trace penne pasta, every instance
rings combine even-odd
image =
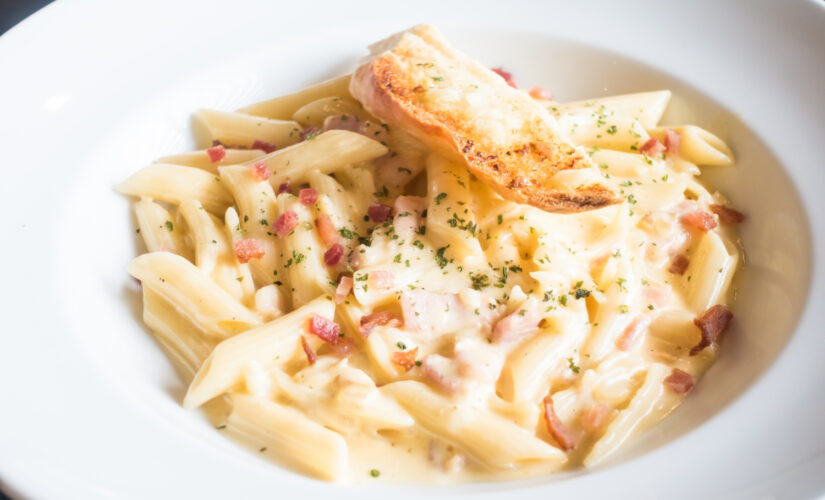
[[[745,218],[701,178],[700,166],[731,164],[732,151],[716,136],[698,126],[660,124],[671,95],[667,89],[568,102],[555,102],[539,89],[515,90],[506,71],[492,71],[451,48],[435,29],[424,24],[372,46],[374,53],[351,74],[233,111],[199,110],[195,114],[204,142],[219,141],[210,148],[160,158],[123,181],[117,191],[132,197],[138,235],[147,250],[127,267],[143,288],[143,320],[189,386],[182,403],[187,410],[203,407],[212,420],[228,418],[227,428],[258,452],[313,477],[336,482],[518,479],[607,461],[635,435],[658,422],[679,405],[718,356],[721,336],[732,318],[731,283],[740,263],[736,224]]]
[[[196,408],[211,399],[229,391],[242,380],[244,365],[254,361],[262,364],[271,363],[284,363],[290,360],[297,351],[301,349],[300,335],[306,330],[308,321],[315,315],[332,318],[335,305],[328,299],[322,297],[284,316],[225,340],[218,345],[202,365],[188,389],[183,404],[185,408]]]

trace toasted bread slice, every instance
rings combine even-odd
[[[391,125],[401,126],[438,151],[463,157],[472,173],[495,188],[503,197],[552,212],[565,213],[587,211],[622,201],[613,190],[599,182],[600,177],[588,155],[573,145],[561,132],[549,112],[525,93],[509,86],[499,75],[450,47],[433,26],[420,25],[371,46],[372,58],[354,72],[349,91],[368,111]],[[565,170],[584,174],[589,168],[591,175],[556,175]]]

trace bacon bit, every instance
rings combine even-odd
[[[694,379],[690,374],[678,368],[674,368],[670,375],[664,379],[663,384],[677,394],[683,394],[691,390],[694,385]]]
[[[696,228],[704,232],[717,227],[717,223],[712,214],[699,210],[688,212],[680,216],[680,222],[684,225]]]
[[[360,322],[359,332],[363,337],[367,337],[376,326],[388,326],[396,329],[402,325],[401,321],[388,311],[379,311],[361,317]]]
[[[331,267],[336,265],[341,259],[344,253],[344,248],[340,243],[336,243],[331,247],[324,253],[324,261],[326,265]]]
[[[502,68],[492,68],[492,71],[502,77],[508,85],[514,88],[518,88],[514,81],[511,73],[503,70]]]
[[[348,276],[341,276],[335,292],[334,300],[337,305],[345,301],[346,297],[347,297],[352,289],[354,282],[353,278]]]
[[[594,431],[600,429],[604,422],[604,420],[609,411],[609,407],[601,403],[597,403],[581,413],[580,416],[580,423],[582,428],[587,431]]]
[[[369,285],[374,288],[384,290],[391,289],[394,284],[394,275],[391,271],[381,270],[369,272]]]
[[[339,242],[339,234],[336,229],[334,224],[329,216],[322,212],[315,220],[316,227],[318,230],[322,243],[326,246],[330,246]]]
[[[710,210],[718,216],[721,222],[729,224],[737,223],[742,223],[746,218],[744,214],[736,210],[721,204],[711,204],[709,206]]]
[[[331,351],[337,355],[346,357],[353,351],[355,347],[355,343],[353,338],[349,337],[339,337],[339,341],[334,344],[328,344]]]
[[[616,344],[619,349],[623,351],[629,350],[635,343],[639,337],[649,326],[651,321],[649,316],[644,315],[640,315],[633,320],[626,328],[620,337],[617,339]]]
[[[301,132],[299,136],[301,141],[302,141],[316,137],[322,131],[318,127],[314,126],[309,126]]]
[[[340,325],[324,317],[314,313],[313,315],[309,320],[308,331],[325,341],[331,344],[337,343],[339,339]]]
[[[368,215],[374,222],[381,223],[386,221],[389,217],[392,210],[392,207],[380,203],[374,202],[369,206],[367,211]]]
[[[515,311],[497,322],[493,330],[491,337],[494,342],[507,342],[516,341],[538,332],[540,329],[538,325],[542,318],[540,314],[533,310],[522,310]]]
[[[719,335],[724,331],[733,317],[733,314],[723,305],[717,304],[708,309],[702,316],[694,319],[694,324],[701,329],[701,339],[699,343],[692,348],[689,354],[693,356],[697,354],[716,340]]]
[[[288,210],[280,215],[273,224],[273,227],[276,233],[279,237],[283,237],[287,235],[297,226],[299,219],[297,214],[293,210]]]
[[[251,149],[255,149],[262,150],[266,153],[271,153],[278,149],[274,144],[264,141],[259,140],[255,140],[251,145]]]
[[[268,180],[271,175],[270,171],[264,162],[257,162],[249,167],[250,172],[254,179],[260,182]]]
[[[233,246],[234,252],[237,258],[240,263],[246,263],[252,259],[259,259],[265,255],[265,249],[262,241],[255,239],[243,239],[235,242]]]
[[[405,351],[397,351],[392,354],[392,362],[402,367],[407,371],[411,370],[415,365],[416,358],[418,351],[418,347],[413,348],[413,349]]]
[[[532,86],[529,90],[529,95],[534,98],[537,99],[549,100],[553,100],[553,96],[552,92],[542,87],[538,86]]]
[[[314,204],[317,200],[318,194],[317,190],[313,188],[305,188],[300,190],[298,196],[299,200],[302,204],[306,206],[310,206]]]
[[[573,435],[563,424],[556,415],[554,410],[552,397],[548,395],[543,399],[544,407],[544,417],[547,428],[552,437],[563,451],[567,451],[572,450],[575,446],[575,439]]]
[[[305,337],[302,334],[301,341],[302,347],[306,355],[309,365],[314,365],[317,360],[317,355],[308,343]]]
[[[660,154],[666,150],[666,146],[660,142],[657,138],[651,138],[640,148],[640,152],[645,154],[649,156],[654,156]]]
[[[681,138],[680,134],[675,131],[671,129],[667,129],[666,132],[664,142],[666,149],[669,154],[678,154],[681,142]]]
[[[215,163],[220,161],[224,159],[226,155],[226,150],[223,145],[218,145],[207,149],[206,151],[210,159],[210,163]]]
[[[277,192],[277,194],[289,193],[290,191],[290,185],[288,181],[279,185]]]
[[[673,274],[684,275],[690,263],[690,259],[683,254],[677,254],[671,262],[668,271]]]

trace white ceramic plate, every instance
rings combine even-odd
[[[128,3],[59,0],[0,38],[0,142],[2,146],[0,249],[4,272],[0,286],[3,326],[0,347],[0,477],[7,490],[31,498],[335,498],[438,497],[469,493],[498,498],[626,497],[631,498],[807,498],[825,493],[825,282],[822,264],[825,257],[823,130],[825,123],[825,9],[822,2],[604,2],[564,3],[415,1],[412,5],[315,1],[285,5],[251,0],[226,3],[154,0]],[[695,122],[721,135],[737,153],[737,167],[705,169],[706,177],[750,217],[741,230],[749,268],[739,287],[736,327],[726,336],[722,357],[679,411],[599,470],[507,483],[417,487],[378,484],[355,488],[324,484],[281,469],[226,440],[197,415],[178,407],[184,388],[140,322],[139,297],[124,267],[137,251],[127,201],[113,193],[115,183],[158,156],[192,147],[188,117],[196,107],[233,108],[351,70],[367,43],[416,23],[435,22],[456,45],[486,63],[511,69],[521,85],[542,84],[562,100],[671,87],[676,95],[666,120]]]

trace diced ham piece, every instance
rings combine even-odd
[[[277,194],[289,193],[290,191],[290,186],[289,182],[284,182],[279,185],[277,192]]]
[[[671,129],[667,129],[664,140],[664,144],[666,148],[668,154],[678,154],[681,142],[681,138],[680,134],[675,131]]]
[[[432,354],[425,357],[422,361],[421,367],[424,376],[442,390],[448,393],[453,394],[457,393],[461,388],[462,383],[461,379],[457,373],[457,368],[453,360],[437,354]]]
[[[340,327],[337,323],[315,313],[309,320],[308,331],[325,341],[332,344],[337,343],[339,339]]]
[[[701,339],[699,343],[691,349],[689,354],[693,356],[699,353],[706,347],[712,344],[726,328],[734,315],[723,305],[717,304],[708,309],[702,316],[694,319],[694,324],[701,330]]]
[[[349,115],[330,115],[324,120],[323,127],[323,131],[334,130],[346,130],[358,133],[362,133],[363,131],[362,123],[357,117]]]
[[[484,329],[489,332],[493,322],[498,316],[498,308],[489,309],[490,302],[479,292],[467,289],[458,294],[442,293],[435,293],[424,290],[405,291],[401,294],[400,303],[403,315],[405,329],[413,332],[432,333],[440,333],[453,332],[468,328]]]
[[[683,214],[680,218],[681,223],[686,226],[698,229],[704,232],[717,227],[717,223],[712,214],[701,210],[695,210]]]
[[[367,211],[368,215],[374,222],[378,223],[382,223],[386,221],[389,217],[392,210],[391,207],[377,202],[373,202],[369,207]]]
[[[727,206],[719,204],[711,204],[709,206],[710,210],[718,216],[720,221],[727,224],[736,224],[744,222],[745,218],[745,215],[738,211]]]
[[[501,68],[492,68],[492,71],[502,77],[508,85],[514,88],[518,88],[514,81],[511,73],[506,71]]]
[[[387,326],[395,328],[400,327],[402,324],[400,320],[396,318],[393,314],[387,311],[379,311],[361,317],[360,321],[359,332],[362,336],[367,337],[376,326]]]
[[[549,100],[553,100],[553,94],[548,90],[542,87],[538,86],[532,86],[529,90],[529,95],[536,99]]]
[[[493,342],[512,342],[520,340],[534,334],[540,330],[538,325],[542,317],[536,310],[519,309],[498,321],[493,329],[492,338]]]
[[[683,394],[691,390],[694,385],[694,379],[690,374],[678,368],[674,368],[670,375],[664,379],[663,384],[672,391],[678,394]]]
[[[249,169],[252,176],[256,181],[260,182],[268,180],[271,175],[271,173],[269,169],[264,162],[257,162],[250,166]]]
[[[322,242],[326,246],[330,246],[339,242],[339,234],[329,215],[322,213],[316,218],[315,224]]]
[[[299,200],[303,205],[307,206],[311,206],[316,202],[318,195],[317,190],[313,188],[305,188],[300,190],[298,196]]]
[[[352,353],[355,348],[355,344],[353,338],[349,337],[339,337],[339,341],[334,344],[328,344],[331,351],[336,354],[340,356],[347,356]]]
[[[314,365],[317,360],[317,355],[310,345],[308,343],[305,337],[302,334],[301,341],[302,347],[306,355],[309,365]]]
[[[552,397],[548,395],[543,399],[544,413],[544,418],[548,431],[559,446],[564,451],[572,450],[575,446],[575,438],[571,432],[567,429],[554,412]]]
[[[415,365],[416,358],[418,351],[418,347],[409,350],[403,351],[397,351],[392,354],[392,362],[402,367],[407,371],[411,370]]]
[[[635,345],[638,340],[649,326],[651,322],[650,316],[644,315],[640,315],[633,320],[625,329],[621,336],[617,339],[616,344],[620,350],[626,351]]]
[[[278,148],[274,144],[264,141],[258,140],[254,140],[251,146],[251,149],[255,149],[262,150],[266,153],[274,152]]]
[[[385,290],[393,288],[394,284],[394,275],[391,271],[383,270],[370,271],[368,282],[369,286],[376,289]]]
[[[348,276],[341,276],[337,287],[335,293],[334,300],[337,305],[345,301],[352,289],[354,282],[353,278]]]
[[[235,242],[233,246],[234,252],[237,258],[240,263],[246,263],[252,259],[259,259],[265,255],[265,249],[262,241],[255,239],[243,239]]]
[[[298,215],[293,210],[287,210],[277,218],[273,224],[273,228],[278,237],[282,238],[289,234],[297,225],[299,221]]]
[[[640,152],[645,154],[649,156],[654,156],[660,154],[666,150],[666,146],[660,142],[657,138],[651,138],[640,148]]]
[[[690,263],[690,259],[683,254],[678,254],[672,260],[668,270],[671,274],[684,275]]]
[[[209,157],[211,163],[215,163],[220,161],[224,159],[226,155],[226,150],[223,145],[218,145],[210,148],[206,150],[207,154]]]
[[[580,415],[580,423],[583,430],[590,431],[595,431],[601,428],[608,413],[610,408],[604,404],[598,403],[585,410]]]
[[[426,208],[427,202],[426,198],[415,196],[398,196],[395,201],[393,207],[394,216],[393,221],[393,225],[395,232],[401,238],[408,239],[412,237],[421,225],[423,212]]]
[[[344,247],[340,243],[336,243],[326,251],[323,256],[325,265],[332,267],[336,265],[341,259],[344,253]]]
[[[322,131],[317,127],[313,126],[309,126],[300,132],[299,136],[301,141],[302,141],[316,137]]]

